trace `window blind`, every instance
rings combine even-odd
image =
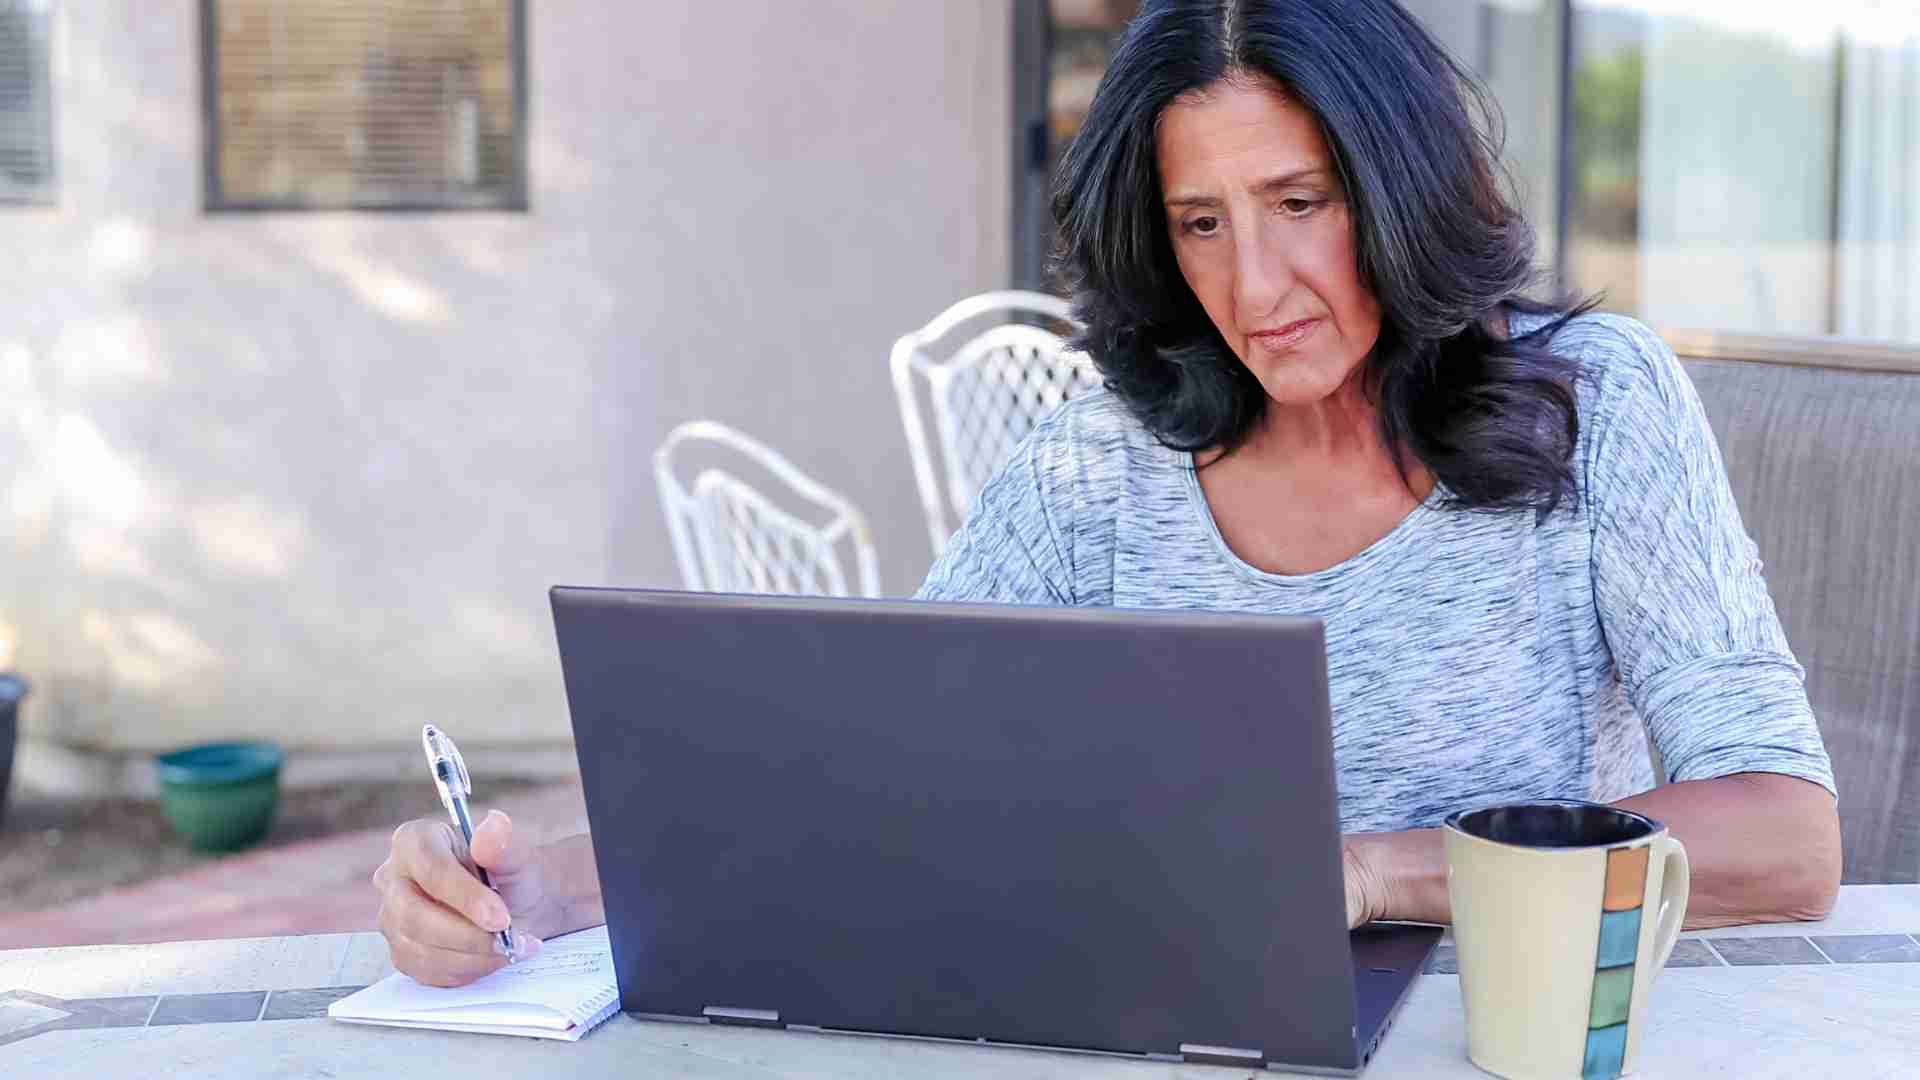
[[[29,203],[50,201],[53,194],[53,169],[47,0],[0,0],[0,202]]]
[[[525,205],[521,19],[523,0],[205,0],[209,118],[208,205],[213,208],[499,208]]]

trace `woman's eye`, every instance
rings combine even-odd
[[[1282,209],[1288,216],[1297,217],[1303,217],[1314,208],[1315,203],[1306,199],[1294,198],[1283,200],[1280,205]]]
[[[1191,234],[1202,236],[1209,236],[1218,231],[1218,218],[1211,216],[1204,216],[1190,220],[1186,226],[1186,230]]]

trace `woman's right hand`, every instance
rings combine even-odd
[[[462,986],[506,965],[496,933],[512,924],[516,958],[525,960],[538,953],[542,942],[518,927],[540,926],[550,904],[539,853],[514,835],[511,821],[502,811],[490,811],[475,830],[471,851],[449,820],[423,819],[403,823],[393,834],[389,856],[372,878],[382,900],[377,925],[387,941],[395,968],[422,983],[440,987]],[[485,867],[494,889],[483,886],[471,868]]]

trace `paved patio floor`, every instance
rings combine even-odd
[[[45,910],[0,913],[0,950],[46,946],[137,943],[372,930],[379,905],[369,878],[386,856],[395,823],[227,857],[185,872],[114,889]],[[478,809],[496,805],[513,816],[516,827],[545,837],[584,827],[585,813],[580,787],[574,782],[531,788]]]

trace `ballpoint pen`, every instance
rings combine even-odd
[[[467,804],[472,791],[470,777],[462,757],[451,739],[434,725],[430,723],[423,726],[422,739],[425,752],[441,801],[470,848],[473,837],[473,828]],[[510,928],[499,932],[500,943],[510,962],[515,958]],[[482,884],[492,889],[487,872],[476,863],[474,868]]]

